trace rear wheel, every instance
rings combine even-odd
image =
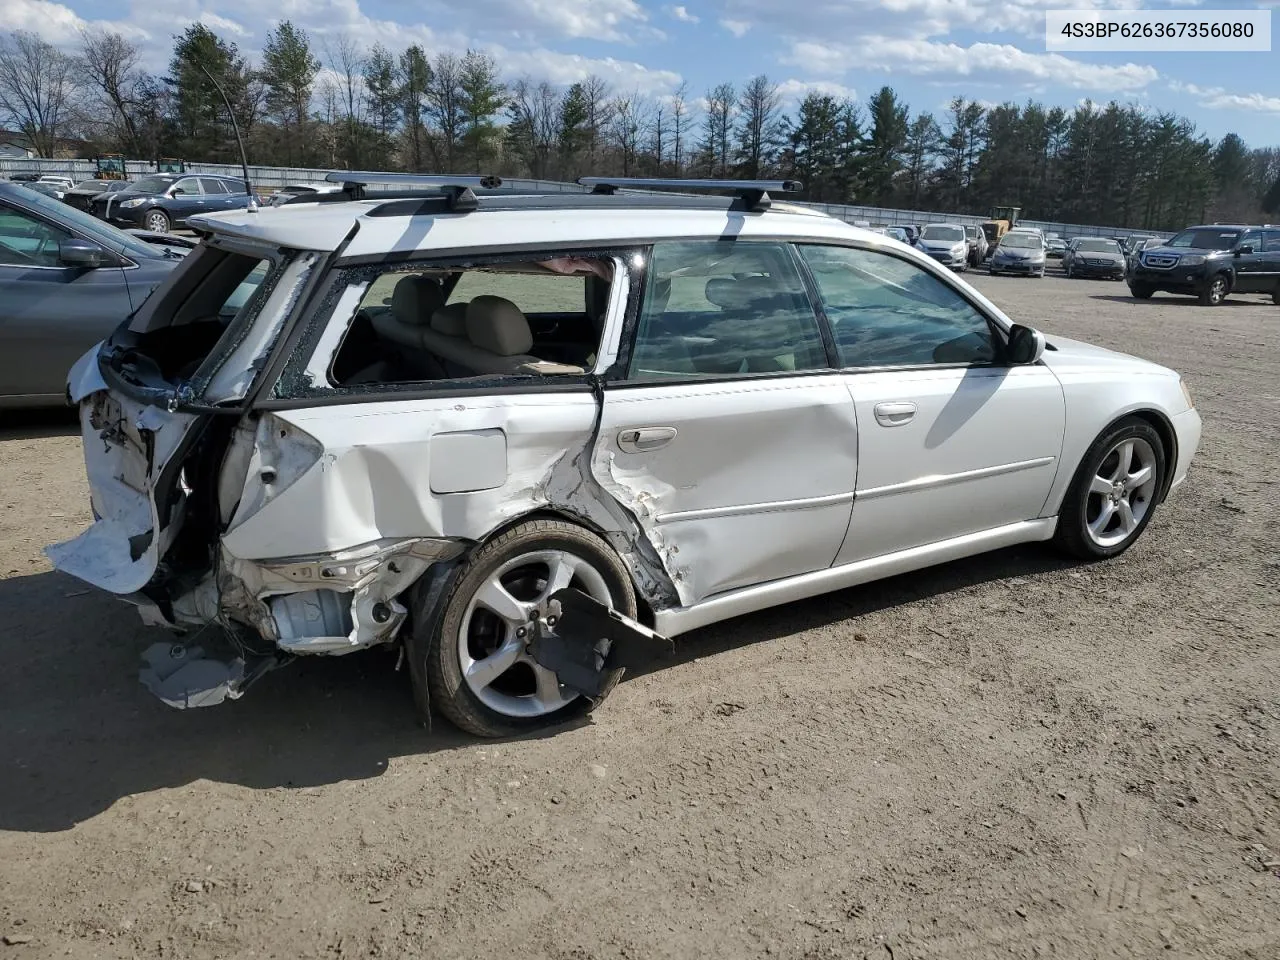
[[[163,233],[168,232],[171,226],[169,216],[162,210],[156,209],[148,212],[145,218],[146,228],[152,232]]]
[[[1159,435],[1149,423],[1136,417],[1127,417],[1118,422],[1097,439],[1086,454],[1067,493],[1060,511],[1055,543],[1070,555],[1087,560],[1102,559],[1118,555],[1134,543],[1144,530],[1154,511],[1166,468],[1165,452]]]
[[[531,618],[544,616],[549,596],[570,585],[630,617],[636,616],[636,600],[630,577],[614,551],[596,535],[558,519],[523,522],[478,549],[459,576],[445,604],[436,629],[417,623],[409,648],[415,660],[414,684],[426,683],[430,704],[461,729],[481,737],[508,736],[559,723],[595,708],[620,680],[622,670],[612,672],[602,695],[592,701],[561,685],[553,672],[535,662],[529,652]]]
[[[1199,301],[1202,305],[1211,306],[1220,305],[1226,297],[1229,289],[1229,284],[1226,275],[1220,273],[1211,277],[1202,289],[1199,295]]]

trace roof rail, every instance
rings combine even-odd
[[[326,182],[342,183],[344,192],[354,199],[364,199],[366,195],[365,187],[369,185],[428,187],[438,188],[449,200],[450,212],[471,212],[479,207],[473,188],[493,189],[502,185],[502,178],[491,175],[479,175],[469,176],[383,173],[374,171],[333,171],[325,177]]]
[[[592,193],[613,194],[618,190],[628,188],[658,190],[687,190],[730,191],[741,197],[747,210],[766,211],[770,205],[769,190],[782,193],[798,192],[804,188],[798,180],[757,180],[597,177],[583,177],[576,180],[579,185],[593,187]]]

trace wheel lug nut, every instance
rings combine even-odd
[[[526,628],[522,627],[517,629],[517,637],[522,638],[526,636],[527,632]]]

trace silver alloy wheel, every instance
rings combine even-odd
[[[153,212],[148,214],[147,219],[147,229],[153,232],[166,232],[169,227],[168,217],[162,212]]]
[[[575,700],[578,694],[562,686],[554,673],[534,661],[527,648],[532,639],[531,620],[546,616],[548,597],[571,584],[606,605],[613,602],[606,579],[586,560],[565,550],[553,549],[524,553],[504,563],[485,580],[469,601],[460,625],[457,647],[462,676],[470,691],[488,708],[507,717],[535,718],[554,713]]]
[[[1226,278],[1219,274],[1212,278],[1208,293],[1209,302],[1214,305],[1220,304],[1226,295],[1227,285]]]
[[[1097,545],[1106,548],[1117,546],[1135,534],[1152,505],[1157,481],[1155,452],[1147,441],[1139,437],[1129,437],[1118,442],[1103,458],[1090,485],[1085,512],[1086,535]]]

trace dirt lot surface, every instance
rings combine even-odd
[[[1169,296],[1133,303],[1121,283],[976,277],[976,283],[1019,320],[1170,364],[1185,373],[1205,420],[1205,438],[1190,478],[1134,549],[1114,562],[1076,567],[1043,548],[1016,549],[754,615],[688,636],[674,660],[626,680],[592,722],[540,738],[490,744],[415,726],[405,678],[382,653],[303,663],[271,675],[239,702],[189,714],[168,710],[135,682],[139,652],[152,640],[131,609],[50,570],[39,550],[89,521],[75,427],[56,417],[24,417],[0,430],[0,938],[0,957],[668,957],[881,958],[1096,957],[1277,958],[1280,950],[1280,308],[1252,297],[1209,310]]]

